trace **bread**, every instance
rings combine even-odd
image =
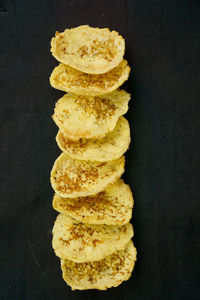
[[[52,38],[51,45],[51,51],[53,56],[59,61],[74,68],[83,72],[94,74],[99,74],[107,72],[115,67],[122,61],[125,49],[125,43],[123,38],[115,31],[111,31],[107,28],[93,28],[87,25],[83,25],[72,29],[67,29],[61,33],[56,32],[55,38]]]
[[[99,139],[104,137],[105,135],[114,130],[119,117],[127,112],[128,108],[128,103],[131,95],[122,90],[117,90],[111,93],[101,96],[96,97],[90,96],[80,96],[72,94],[67,94],[62,97],[56,104],[55,111],[53,117],[53,119],[65,137],[68,139],[76,141],[82,138],[94,138]]]
[[[132,215],[133,202],[133,198],[132,193],[128,185],[126,185],[122,179],[119,179],[113,183],[108,185],[105,190],[95,195],[91,196],[75,198],[63,198],[56,194],[54,195],[53,202],[53,208],[59,212],[67,215],[75,219],[80,222],[91,224],[121,225],[127,224],[130,220]]]
[[[62,197],[67,198],[85,197],[86,196],[96,194],[105,189],[107,185],[113,182],[121,176],[124,171],[125,160],[123,156],[118,159],[102,163],[94,161],[92,162],[73,159],[63,152],[57,159],[54,164],[51,173],[51,183],[53,188],[56,193]]]
[[[101,95],[112,92],[121,86],[128,78],[130,70],[126,60],[123,60],[120,64],[111,70],[104,74],[88,74],[77,70],[67,65],[60,63],[53,71],[50,77],[50,82],[51,86],[55,88],[63,91],[72,93],[80,95],[85,95],[94,96]]]
[[[52,245],[56,255],[63,259],[68,259],[72,261],[80,263],[90,261],[96,261],[100,260],[113,253],[117,250],[123,249],[128,241],[132,238],[133,234],[133,229],[130,223],[122,226],[100,225],[84,224],[77,221],[63,214],[59,214],[56,220],[52,231],[53,235]]]
[[[65,138],[60,129],[56,137],[57,144],[61,150],[70,156],[77,159],[94,161],[95,160],[101,162],[116,159],[123,155],[127,150],[130,143],[130,130],[128,121],[123,117],[121,116],[118,121],[114,130],[106,135],[103,139],[81,139],[77,141],[73,141]]]
[[[69,286],[71,286],[72,290],[80,290],[93,289],[106,290],[107,288],[116,287],[124,281],[129,279],[133,270],[135,264],[137,253],[136,249],[133,245],[132,241],[129,241],[125,247],[125,248],[105,257],[105,258],[99,261],[81,263],[77,263],[67,260],[61,259],[61,266],[63,278]]]
[[[53,237],[52,246],[56,254],[60,259],[63,278],[73,290],[97,289],[102,290],[117,286],[130,277],[135,264],[137,252],[131,240],[133,236],[133,227],[129,222],[131,218],[134,202],[131,190],[120,178],[124,171],[125,159],[123,155],[130,145],[130,130],[128,122],[123,116],[127,111],[130,95],[123,90],[118,89],[128,78],[130,71],[127,61],[123,58],[125,50],[125,40],[115,31],[111,31],[107,28],[93,28],[87,25],[84,25],[57,33],[51,41],[51,53],[60,63],[53,71],[50,77],[51,86],[66,93],[55,105],[54,113],[52,117],[59,129],[56,138],[57,143],[63,153],[56,160],[51,171],[51,184],[55,192],[53,199],[53,208],[60,213],[57,217],[52,230]]]

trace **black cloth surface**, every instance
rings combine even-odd
[[[61,299],[76,300],[80,299],[145,300],[191,300],[200,299],[200,241],[199,237],[200,217],[199,157],[200,47],[200,1],[172,0],[120,0],[78,0],[68,1],[54,0],[4,1],[0,0],[0,44],[1,108],[0,112],[1,132],[1,171],[0,185],[1,189],[0,224],[0,300],[50,300]],[[57,213],[51,208],[53,192],[49,179],[50,171],[54,161],[60,153],[55,141],[57,129],[51,118],[55,102],[64,94],[50,87],[49,76],[57,62],[50,54],[50,41],[56,30],[61,31],[68,27],[74,27],[83,24],[108,28],[118,30],[126,40],[126,56],[132,69],[130,77],[124,88],[132,94],[129,111],[126,115],[130,123],[132,136],[132,142],[129,150],[126,154],[126,170],[123,177],[133,190],[135,199],[132,221],[135,233],[134,242],[138,251],[138,260],[133,274],[129,281],[116,288],[105,291],[81,291],[72,292],[62,279],[59,260],[54,254],[51,245],[51,231]]]

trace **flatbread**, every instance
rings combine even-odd
[[[92,262],[78,263],[73,262],[69,260],[65,260],[61,259],[61,266],[63,278],[68,285],[71,286],[72,290],[80,290],[93,289],[106,290],[107,288],[116,287],[124,281],[128,280],[130,277],[135,265],[137,253],[136,249],[133,245],[132,241],[130,241],[123,250],[120,250],[110,255],[99,261]]]
[[[133,202],[133,198],[131,190],[128,185],[124,183],[123,179],[119,179],[113,183],[108,185],[105,190],[95,195],[91,196],[75,198],[74,199],[68,198],[63,198],[56,194],[54,195],[53,202],[53,208],[59,212],[67,215],[75,219],[80,222],[91,224],[121,225],[127,224],[130,220],[132,215]]]
[[[118,121],[114,130],[106,135],[103,139],[80,139],[77,141],[73,141],[66,138],[59,129],[56,139],[58,145],[61,150],[70,156],[77,159],[84,160],[97,161],[102,162],[119,158],[121,156],[126,152],[129,146],[130,142],[130,130],[128,121],[123,117],[121,116]]]
[[[56,32],[55,38],[52,38],[51,45],[51,51],[53,56],[59,61],[74,68],[83,72],[94,74],[99,74],[107,72],[117,66],[122,60],[124,55],[125,47],[125,42],[123,38],[115,31],[111,31],[107,28],[93,28],[87,25],[83,25],[75,28],[67,29],[63,33]]]
[[[75,69],[67,65],[60,63],[53,71],[50,77],[50,82],[51,86],[59,90],[76,94],[81,95],[87,95],[94,96],[101,95],[112,92],[121,86],[128,78],[130,72],[130,68],[128,65],[126,60],[123,60],[120,64],[108,72],[104,74],[88,74]]]
[[[53,119],[65,137],[72,140],[76,141],[82,138],[94,138],[99,139],[104,137],[105,135],[114,130],[119,117],[127,112],[128,108],[128,103],[131,95],[122,90],[117,90],[111,93],[101,96],[85,96],[70,94],[69,93],[63,96],[56,104]]]
[[[118,250],[123,249],[128,241],[132,238],[133,234],[133,229],[130,223],[122,226],[100,225],[84,224],[77,221],[63,214],[59,214],[56,220],[52,231],[53,235],[52,245],[56,255],[63,259],[68,259],[72,261],[80,263],[90,261],[97,261],[102,259]]]
[[[78,160],[72,158],[63,152],[57,159],[54,164],[51,173],[51,183],[53,188],[56,193],[62,197],[67,198],[85,197],[86,196],[96,194],[100,192],[106,188],[108,184],[112,183],[121,176],[124,171],[125,160],[123,156],[118,159],[106,162],[102,162],[92,161],[94,162]]]

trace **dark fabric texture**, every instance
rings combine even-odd
[[[1,161],[0,186],[1,190],[0,215],[0,300],[52,300],[59,299],[77,300],[81,299],[144,300],[194,300],[200,299],[199,269],[200,259],[200,207],[199,166],[200,58],[200,1],[172,0],[120,0],[76,0],[70,1],[52,0],[6,1],[0,0],[0,69],[1,107],[0,114],[1,130],[0,157]],[[55,141],[57,129],[51,118],[55,102],[64,94],[50,87],[49,76],[57,62],[50,54],[50,41],[56,30],[61,31],[68,27],[74,27],[83,24],[108,28],[118,30],[126,40],[126,56],[132,69],[130,77],[124,88],[132,94],[129,111],[126,116],[130,122],[132,137],[132,143],[126,155],[126,170],[123,176],[134,192],[135,202],[132,221],[135,233],[134,242],[138,251],[138,260],[133,274],[129,281],[117,288],[104,291],[94,291],[72,292],[62,279],[59,261],[54,254],[51,245],[51,231],[57,213],[51,208],[53,192],[49,182],[50,171],[54,161],[60,153]]]

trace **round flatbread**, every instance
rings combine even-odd
[[[118,159],[106,162],[102,162],[92,161],[94,162],[78,160],[72,158],[63,152],[57,159],[54,164],[51,173],[51,182],[52,186],[56,193],[62,197],[67,198],[85,197],[86,196],[96,194],[100,192],[106,188],[108,184],[112,183],[121,176],[124,171],[125,160],[123,156]]]
[[[52,245],[56,255],[63,259],[68,259],[72,261],[80,263],[90,261],[97,261],[102,259],[118,250],[123,249],[128,241],[132,238],[133,234],[133,226],[129,223],[122,226],[100,225],[84,224],[77,221],[63,214],[59,214],[56,220],[52,231],[53,235]]]
[[[119,117],[127,112],[128,108],[128,103],[131,95],[122,90],[117,90],[111,93],[101,96],[84,96],[71,94],[67,94],[62,97],[56,104],[55,111],[53,117],[53,119],[65,137],[72,140],[78,140],[81,138],[95,138],[99,139],[103,137],[110,132],[114,130]]]
[[[70,199],[71,198],[63,198],[56,194],[54,195],[53,202],[53,208],[59,212],[67,215],[77,220],[77,221],[89,224],[123,225],[127,224],[130,220],[132,216],[133,200],[132,193],[130,187],[121,179],[119,179],[113,183],[108,185],[104,191],[92,196],[82,197]]]
[[[77,141],[73,141],[66,138],[59,129],[56,139],[58,145],[61,150],[70,156],[77,159],[84,160],[97,161],[102,162],[119,158],[121,156],[126,152],[130,143],[130,130],[128,121],[123,117],[121,116],[118,121],[114,130],[101,139],[80,139]]]
[[[101,95],[112,92],[121,86],[128,78],[130,72],[130,68],[128,65],[126,60],[123,60],[119,65],[108,72],[104,74],[88,74],[75,69],[67,65],[60,63],[53,71],[50,77],[50,82],[51,86],[62,91],[69,92],[80,95],[87,95],[94,96]]]
[[[136,249],[131,241],[127,243],[127,244],[123,250],[119,250],[113,254],[110,255],[99,261],[80,263],[76,263],[69,260],[65,260],[61,259],[61,266],[63,278],[68,285],[71,286],[72,290],[82,290],[93,289],[106,290],[107,288],[116,287],[124,281],[129,279],[134,268],[137,257],[137,253]]]
[[[93,28],[87,25],[83,25],[72,29],[66,29],[63,33],[56,32],[55,36],[51,41],[51,51],[53,56],[59,61],[74,68],[83,72],[94,74],[99,74],[107,72],[117,66],[122,60],[124,55],[125,49],[125,42],[123,38],[115,31],[111,31],[107,28]]]

